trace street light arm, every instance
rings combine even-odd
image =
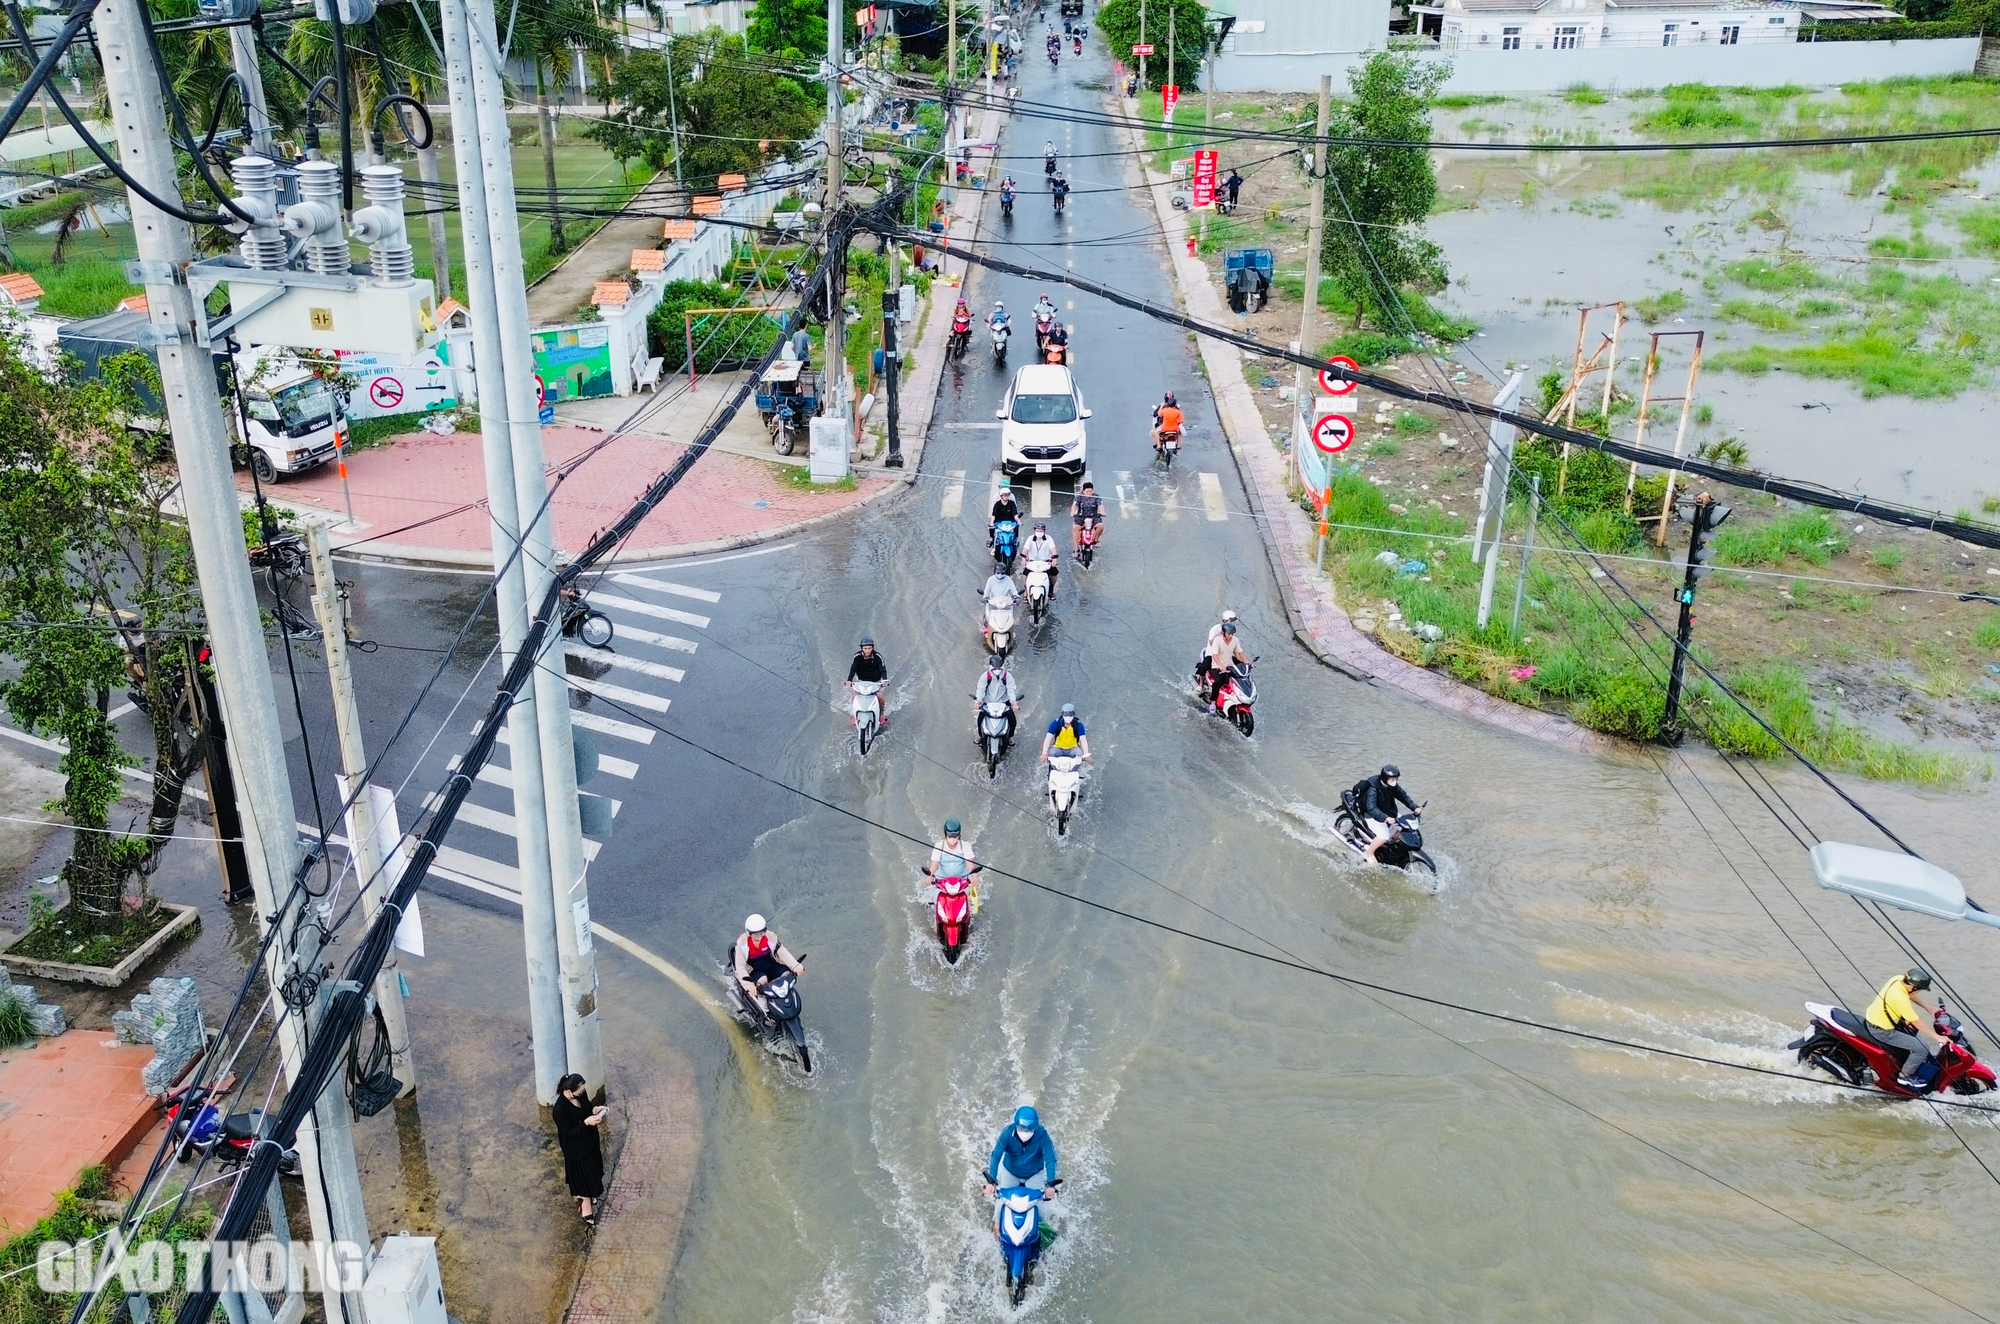
[[[2000,915],[1988,911],[1968,898],[1963,918],[1978,923],[1992,927],[2000,928]]]

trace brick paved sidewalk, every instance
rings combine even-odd
[[[1234,345],[1205,336],[1198,338],[1208,380],[1214,389],[1217,406],[1296,636],[1323,662],[1359,680],[1386,683],[1438,708],[1522,735],[1569,748],[1597,752],[1611,748],[1613,742],[1558,715],[1511,704],[1386,652],[1356,627],[1338,602],[1330,578],[1318,571],[1307,556],[1314,537],[1310,519],[1287,494],[1287,458],[1270,437],[1242,371],[1240,352]],[[1169,205],[1167,178],[1139,164],[1153,198],[1183,306],[1189,315],[1212,326],[1229,325],[1222,301],[1203,261],[1186,253],[1190,218]],[[1136,103],[1126,102],[1131,124],[1138,123]],[[1138,147],[1138,129],[1127,127]]]
[[[110,1032],[72,1029],[61,1035],[0,1052],[0,1199],[0,1235],[19,1235],[55,1209],[57,1194],[73,1187],[79,1170],[92,1164],[117,1164],[154,1123],[153,1104],[141,1085],[141,1070],[153,1058],[152,1048],[119,1044]]]

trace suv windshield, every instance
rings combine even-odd
[[[287,387],[274,393],[273,398],[288,437],[298,437],[321,427],[333,417],[334,403],[332,394],[323,382],[314,379]]]
[[[1078,416],[1074,398],[1071,394],[1023,395],[1015,396],[1011,415],[1012,421],[1028,424],[1058,424],[1076,421]]]

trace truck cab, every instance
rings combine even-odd
[[[238,371],[242,386],[247,429],[238,459],[248,464],[261,482],[274,482],[286,475],[304,473],[336,457],[347,441],[348,425],[338,394],[302,362],[279,351],[252,348],[238,355]]]

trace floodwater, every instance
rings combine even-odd
[[[1579,307],[1626,300],[1630,317],[1619,343],[1618,387],[1639,396],[1649,332],[1707,331],[1705,351],[1814,343],[1813,328],[1774,334],[1715,313],[1722,298],[1765,298],[1723,279],[1715,295],[1704,294],[1701,282],[1724,263],[1744,258],[1803,258],[1840,279],[1860,278],[1872,239],[1909,234],[1908,216],[1886,213],[1884,192],[1851,197],[1845,176],[1801,172],[1782,195],[1731,195],[1687,209],[1672,209],[1610,192],[1586,193],[1564,183],[1581,163],[1577,156],[1536,158],[1542,168],[1525,172],[1485,155],[1455,158],[1444,176],[1446,192],[1476,190],[1482,164],[1499,166],[1505,179],[1540,178],[1545,190],[1534,202],[1487,192],[1473,208],[1434,216],[1427,231],[1444,249],[1454,280],[1443,304],[1478,324],[1482,332],[1458,352],[1485,375],[1504,381],[1508,363],[1530,364],[1532,377],[1555,367],[1568,376],[1575,355]],[[1865,395],[1850,383],[1777,371],[1755,376],[1709,368],[1697,384],[1697,400],[1712,405],[1716,419],[1689,442],[1732,434],[1750,443],[1750,464],[1771,473],[1948,514],[2000,493],[2000,455],[1987,442],[2000,418],[1990,381],[1947,400]],[[2000,279],[2000,265],[1983,259],[1958,257],[1906,264],[1925,277],[1945,270],[1971,284]],[[1683,394],[1689,338],[1670,334],[1663,343],[1657,396]],[[1689,307],[1649,327],[1638,320],[1631,304],[1670,289],[1687,294]],[[2000,188],[2000,165],[1991,162],[1966,174],[1973,201]],[[1952,246],[1960,236],[1946,218],[1930,215],[1927,235]],[[1587,355],[1612,326],[1609,310],[1599,314],[1584,346]],[[1671,412],[1646,442],[1670,450],[1674,418]],[[1751,219],[1770,208],[1785,225],[1768,230]]]
[[[674,708],[673,730],[825,803],[802,800],[693,753],[689,800],[739,806],[678,830],[686,849],[615,837],[592,873],[597,917],[717,986],[715,955],[751,908],[809,958],[802,987],[817,1069],[809,1078],[665,987],[657,1015],[701,1076],[708,1143],[662,1319],[704,1321],[1134,1321],[1230,1319],[1881,1320],[2000,1312],[2000,1254],[1988,1233],[2000,1193],[1963,1146],[2000,1163],[2000,1131],[1987,1113],[1941,1114],[1796,1081],[1603,1046],[1342,984],[1281,959],[1458,1004],[1782,1072],[1809,997],[1859,999],[1908,959],[1850,902],[1814,888],[1801,849],[1728,769],[1699,754],[1572,754],[1461,722],[1319,667],[1291,641],[1255,526],[1184,337],[1130,313],[1078,300],[1079,378],[1092,409],[1092,469],[1114,512],[1098,564],[1065,572],[1050,620],[1022,638],[1023,740],[989,783],[970,740],[983,517],[1002,374],[977,350],[948,372],[939,418],[911,494],[780,554],[683,572],[745,610],[701,654],[759,668],[767,698],[715,710],[696,690]],[[1158,252],[1123,240],[1146,222],[1119,184],[1121,145],[1095,126],[1025,124],[1011,141],[1062,144],[1078,191],[1061,234],[1037,193],[1023,193],[1008,251],[1078,267],[1153,299],[1168,293]],[[996,1132],[1022,1100],[1036,1102],[1061,1152],[1060,1234],[1021,1310],[1008,1308],[977,1177]],[[1329,833],[1340,789],[1390,759],[1429,806],[1426,836],[1445,866],[1437,895],[1390,871],[1353,868]],[[956,815],[986,861],[1053,891],[994,876],[969,954],[948,969],[929,934],[921,839]],[[2000,838],[1987,793],[1942,797],[1868,785],[1865,802],[1979,890]],[[1207,626],[1225,605],[1238,609],[1259,667],[1258,735],[1248,741],[1190,703],[1184,676]],[[1078,821],[1059,839],[1041,809],[1033,734],[1066,699],[1080,706],[1095,754]],[[863,631],[880,640],[894,677],[891,727],[864,761],[835,706],[844,660]],[[1912,919],[1905,926],[1978,1007],[2000,1011],[1989,932]],[[1768,775],[1816,834],[1879,842],[1822,788],[1781,768]],[[1144,413],[1169,385],[1189,408],[1187,449],[1170,477],[1148,469]],[[1022,95],[1095,106],[1067,59],[1059,82],[1031,64]],[[1024,280],[974,278],[972,297],[1024,310],[1037,291]]]

